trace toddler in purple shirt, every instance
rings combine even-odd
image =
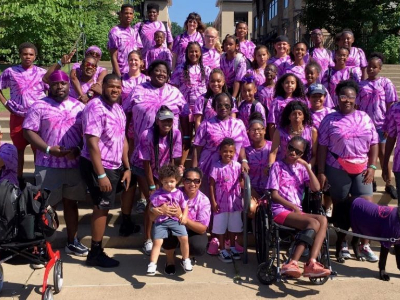
[[[156,31],[154,34],[155,45],[146,52],[145,61],[145,63],[146,69],[153,61],[158,60],[162,60],[166,62],[171,69],[172,67],[172,53],[169,48],[164,45],[165,37],[165,36],[164,32],[160,31]]]
[[[181,223],[185,223],[188,215],[188,208],[182,191],[176,188],[180,171],[174,166],[166,165],[161,168],[159,172],[159,177],[162,187],[151,195],[150,200],[153,207],[158,207],[164,204],[171,206],[179,206],[183,213],[178,217],[161,216],[157,217],[153,226],[153,246],[150,257],[150,262],[147,271],[147,275],[154,276],[157,269],[157,262],[163,242],[163,239],[168,237],[168,231],[171,231],[172,235],[177,236],[180,243],[180,247],[182,255],[182,259],[181,263],[185,272],[191,272],[193,269],[189,255],[189,245],[186,227]]]

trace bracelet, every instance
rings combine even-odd
[[[107,177],[107,175],[105,172],[104,174],[98,175],[97,178],[100,179]]]
[[[52,147],[48,146],[47,146],[46,150],[46,154],[50,154],[50,148]]]
[[[151,190],[155,190],[156,188],[156,186],[154,185],[150,185],[149,188]]]
[[[179,217],[179,220],[181,220],[183,216],[182,212]]]
[[[64,65],[61,60],[58,60],[57,62],[60,67],[62,68]]]
[[[124,167],[124,171],[129,171],[127,170],[131,171],[131,168],[129,167]]]
[[[372,164],[367,167],[369,168],[373,168],[371,169],[377,170],[377,167],[374,165]]]
[[[182,138],[186,139],[190,139],[190,136],[185,136]]]
[[[6,106],[7,106],[8,102],[8,101],[7,99],[3,105]]]
[[[246,159],[242,159],[243,160],[240,162],[244,163],[242,162],[248,163],[248,160]]]

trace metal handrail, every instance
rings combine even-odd
[[[250,178],[248,174],[244,172],[243,175],[244,180],[243,201],[243,211],[244,215],[243,219],[244,221],[243,232],[244,230],[243,239],[243,246],[244,250],[243,257],[243,263],[246,264],[248,263],[248,232],[247,228],[248,220],[248,212],[250,204],[251,198],[251,185]]]

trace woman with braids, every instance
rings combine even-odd
[[[189,42],[185,52],[185,57],[186,59],[184,63],[177,66],[171,78],[170,83],[178,88],[184,96],[187,103],[184,110],[184,114],[189,116],[189,126],[188,135],[184,135],[185,145],[181,163],[183,166],[188,154],[190,146],[188,142],[191,140],[192,130],[194,122],[193,115],[193,110],[196,100],[207,91],[207,86],[210,73],[210,68],[203,65],[201,45],[196,41],[194,42]]]
[[[180,158],[182,155],[182,142],[181,135],[178,129],[173,127],[173,122],[174,114],[168,107],[163,105],[157,112],[155,121],[152,127],[146,130],[141,134],[138,145],[135,149],[131,159],[131,165],[135,167],[143,166],[146,180],[150,190],[151,195],[159,185],[158,172],[161,167],[168,164],[174,165],[174,160]],[[149,204],[147,204],[145,211],[145,235],[146,243],[151,243],[151,222],[149,216]],[[151,244],[144,248],[147,255],[151,250]]]
[[[274,133],[271,151],[269,157],[269,165],[271,166],[277,159],[277,155],[280,160],[284,159],[286,152],[287,145],[292,138],[296,136],[300,136],[308,142],[304,152],[303,159],[308,162],[311,166],[315,166],[317,152],[318,138],[317,129],[313,127],[313,123],[310,110],[302,101],[292,101],[283,109],[280,125]]]

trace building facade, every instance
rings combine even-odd
[[[304,26],[300,23],[300,15],[304,4],[304,0],[252,0],[253,20],[253,37],[258,43],[269,44],[279,35],[285,35],[289,38],[290,44],[305,40],[306,31]]]
[[[245,21],[248,25],[248,39],[252,39],[253,25],[253,19],[252,0],[231,0],[227,1],[223,0],[217,0],[215,6],[219,8],[219,12],[214,22],[214,26],[219,32],[222,40],[227,34],[234,34],[235,30],[235,26],[237,22],[241,21]]]
[[[173,5],[172,0],[145,0],[138,5],[134,5],[135,7],[135,11],[139,13],[139,18],[141,19],[146,18],[147,12],[146,14],[147,8],[147,4],[149,3],[153,3],[158,4],[160,8],[158,20],[164,22],[168,22],[168,24],[171,24],[168,9],[168,8]],[[134,1],[132,0],[124,0],[123,3],[132,3],[133,5]]]

